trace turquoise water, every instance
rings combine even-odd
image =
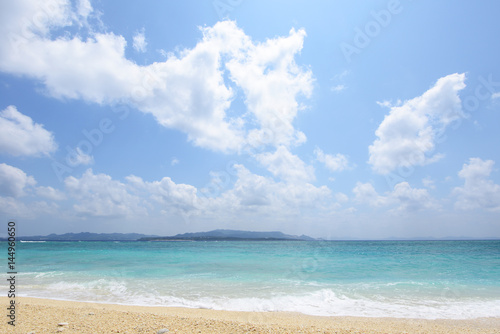
[[[234,242],[20,242],[17,248],[18,292],[22,296],[141,305],[156,305],[250,311],[295,311],[316,315],[383,316],[427,318],[470,318],[490,316],[500,317],[500,241],[299,241],[240,241]],[[0,289],[7,291],[7,285],[2,283]]]

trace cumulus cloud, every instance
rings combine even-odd
[[[37,195],[54,201],[60,201],[66,199],[66,197],[64,193],[59,190],[53,188],[49,186],[38,186],[40,187],[36,187],[36,191]]]
[[[256,155],[257,160],[271,172],[275,176],[286,181],[292,182],[301,181],[307,182],[315,179],[314,172],[314,168],[305,164],[298,156],[294,155],[284,146],[279,146],[274,153],[269,153],[269,152]]]
[[[8,215],[14,219],[33,219],[38,218],[42,215],[48,214],[52,215],[59,214],[57,204],[51,201],[33,200],[35,194],[52,200],[60,200],[64,199],[64,195],[59,191],[50,187],[37,187],[34,176],[29,176],[21,169],[2,163],[0,165],[0,212]]]
[[[298,98],[302,96],[309,97],[312,91],[312,75],[310,70],[299,67],[293,58],[302,49],[305,31],[292,29],[288,36],[273,38],[261,43],[252,41],[233,21],[219,22],[212,27],[201,28],[202,38],[194,47],[175,53],[169,53],[166,60],[142,67],[125,57],[126,42],[124,37],[108,32],[104,33],[91,30],[85,40],[78,35],[69,34],[55,38],[50,35],[55,28],[65,28],[78,23],[82,15],[90,15],[92,9],[88,1],[80,1],[77,12],[73,12],[71,2],[64,0],[39,1],[29,0],[19,0],[5,4],[0,15],[0,71],[35,78],[44,84],[47,93],[57,98],[81,99],[101,104],[127,103],[146,113],[151,113],[161,125],[183,131],[195,145],[213,150],[227,152],[239,152],[247,143],[252,147],[271,144],[275,146],[297,144],[305,141],[305,135],[293,127],[292,123],[301,106]],[[248,112],[228,113],[236,93],[235,86],[241,89]],[[134,40],[135,47],[139,50],[145,49],[145,40],[140,33]]]
[[[397,211],[403,212],[407,212],[425,210],[436,210],[440,208],[440,205],[435,202],[431,197],[426,189],[420,189],[411,187],[408,182],[403,182],[396,184],[392,193],[390,196],[394,198],[398,201],[399,205]]]
[[[78,15],[82,18],[85,19],[93,12],[93,8],[89,0],[79,0],[78,2],[77,11]]]
[[[381,196],[375,189],[371,183],[364,183],[358,182],[353,189],[355,200],[359,203],[366,204],[373,207],[379,207],[392,206],[391,213],[401,213],[425,210],[436,210],[441,207],[432,198],[426,189],[412,188],[408,182],[402,182],[395,185],[393,190]]]
[[[67,154],[66,161],[69,166],[74,167],[81,165],[89,165],[94,163],[94,157],[90,155],[83,152],[80,148],[81,147],[77,147],[76,150],[68,150],[69,153]]]
[[[146,51],[147,43],[145,37],[145,32],[143,28],[142,31],[136,33],[133,37],[133,48],[138,52],[145,53]]]
[[[340,192],[335,194],[335,200],[336,198],[337,202],[342,203],[346,202],[350,199],[349,198],[346,194]]]
[[[353,187],[353,192],[355,196],[355,200],[359,203],[367,204],[373,207],[378,207],[388,205],[393,201],[389,198],[391,197],[379,195],[371,183],[364,183],[358,182],[354,188]]]
[[[266,217],[270,219],[280,219],[311,209],[322,211],[330,209],[332,200],[331,191],[325,186],[318,187],[306,182],[293,182],[277,181],[272,178],[254,174],[242,165],[236,164],[232,167],[234,171],[235,182],[232,186],[214,172],[212,182],[205,188],[200,189],[188,184],[176,183],[169,176],[157,181],[145,181],[141,178],[133,175],[126,177],[125,182],[118,181],[105,174],[94,174],[90,168],[79,178],[71,176],[65,179],[66,196],[76,201],[72,210],[78,215],[86,217],[106,217],[113,218],[133,215],[152,216],[164,215],[171,217],[195,219],[202,216],[206,220],[217,220],[226,217],[233,219],[245,217]],[[55,200],[62,194],[53,189],[39,188],[38,192],[44,192],[46,197]],[[340,201],[347,201],[347,196],[339,194],[335,197]]]
[[[455,205],[455,208],[461,210],[484,209],[492,211],[500,211],[500,185],[494,183],[489,177],[493,169],[494,164],[494,160],[483,160],[479,158],[470,158],[468,163],[464,164],[458,175],[460,178],[464,179],[464,186],[454,188],[453,193],[457,198]]]
[[[303,29],[297,30],[291,29],[288,37],[282,37],[270,39],[263,43],[254,44],[245,39],[242,47],[243,52],[239,52],[226,64],[232,79],[245,93],[245,102],[249,110],[256,118],[261,128],[250,131],[248,136],[250,145],[269,144],[276,146],[283,145],[299,144],[305,141],[305,135],[293,127],[292,123],[301,106],[297,100],[298,95],[308,97],[312,94],[312,72],[307,69],[300,68],[294,61],[295,54],[299,53],[303,46],[303,41],[306,34]]]
[[[252,173],[242,165],[237,165],[233,166],[237,172],[237,180],[232,189],[223,194],[222,198],[229,200],[236,200],[240,206],[237,211],[242,210],[246,207],[252,207],[254,210],[259,209],[261,213],[265,212],[272,216],[277,217],[290,214],[299,210],[313,207],[319,209],[326,209],[331,199],[331,191],[325,186],[318,187],[306,182],[292,182],[276,181],[271,178],[258,175]]]
[[[462,110],[461,102],[458,92],[465,87],[465,75],[456,73],[440,78],[433,87],[420,96],[404,102],[400,105],[392,106],[389,114],[384,119],[376,131],[377,138],[369,148],[369,162],[376,173],[387,174],[399,167],[409,167],[418,165],[422,166],[436,161],[443,157],[439,154],[432,155],[436,141],[450,123],[465,116]]]
[[[329,170],[333,172],[339,172],[349,168],[349,163],[348,159],[345,155],[341,154],[332,155],[330,154],[325,154],[321,149],[317,148],[313,151],[318,161],[324,163]]]
[[[43,215],[47,214],[60,216],[60,212],[58,210],[58,206],[54,203],[48,203],[44,201],[35,201],[27,203],[18,198],[8,197],[4,197],[0,196],[0,213],[6,214],[15,219],[39,219]]]
[[[141,198],[135,195],[131,194],[125,184],[113,179],[108,175],[104,174],[94,174],[92,169],[88,169],[80,179],[72,176],[66,178],[64,182],[68,195],[77,200],[73,207],[76,214],[85,217],[102,217],[115,218],[139,215],[146,215],[147,211],[142,204]]]
[[[16,198],[25,195],[25,189],[31,186],[31,187],[35,186],[36,182],[32,176],[28,176],[25,172],[18,168],[8,165],[4,163],[0,163],[0,195],[5,196],[12,197]]]
[[[275,183],[272,179],[257,175],[252,173],[242,165],[236,165],[235,168],[237,172],[238,179],[231,192],[231,196],[225,196],[235,198],[238,202],[238,203],[244,207],[269,206],[276,202],[277,193],[272,191],[278,189],[272,189]]]
[[[45,129],[42,124],[34,123],[30,117],[23,114],[18,111],[15,106],[9,106],[0,112],[0,152],[16,156],[32,156],[49,155],[57,149],[53,134]]]
[[[147,197],[160,205],[160,210],[164,213],[179,213],[177,212],[187,213],[191,211],[200,209],[197,206],[200,202],[197,195],[198,191],[196,187],[186,184],[176,184],[171,178],[167,177],[162,178],[160,181],[146,182],[139,177],[135,176],[130,176],[126,178],[133,187],[146,191]]]
[[[429,177],[425,177],[427,178],[422,179],[422,182],[424,186],[430,189],[434,189],[436,188],[434,180],[433,180]]]

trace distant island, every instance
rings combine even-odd
[[[88,232],[76,233],[52,234],[45,236],[22,236],[15,238],[19,241],[235,241],[264,240],[268,241],[277,240],[317,240],[304,235],[300,236],[288,235],[278,231],[268,232],[260,232],[218,229],[214,231],[178,234],[174,236],[167,236],[149,235],[134,233],[92,233]],[[5,241],[5,238],[0,238],[0,241]]]
[[[148,237],[156,237],[153,235],[147,235],[135,233],[97,233],[83,232],[81,233],[74,233],[56,234],[52,234],[44,236],[24,236],[16,237],[17,240],[22,241],[136,241],[141,238]]]
[[[315,239],[304,235],[298,236],[292,235],[288,235],[278,231],[268,232],[255,232],[251,231],[229,230],[219,229],[207,232],[202,232],[178,234],[174,236],[160,237],[144,237],[138,240],[141,241],[183,241],[187,240],[192,241],[248,241],[253,240],[257,241],[259,240],[263,241],[282,240],[297,240],[304,241],[317,240]]]
[[[160,241],[261,241],[276,241],[280,240],[299,241],[325,241],[325,239],[317,239],[304,235],[297,236],[285,234],[279,231],[263,232],[220,229],[204,232],[199,232],[179,234],[172,236],[149,235],[136,233],[94,233],[88,232],[76,233],[54,234],[43,236],[20,236],[16,237],[16,241],[127,241],[132,242],[139,241],[143,242]],[[401,238],[391,237],[384,239],[378,239],[378,241],[419,241],[474,240],[500,240],[498,237],[473,238],[469,237],[444,237],[440,238],[428,237]],[[347,237],[343,238],[327,239],[334,241],[366,241],[366,239],[357,239]],[[0,241],[7,241],[7,238],[0,238]]]

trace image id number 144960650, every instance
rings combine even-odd
[[[8,287],[8,291],[9,305],[7,308],[7,316],[9,325],[15,326],[16,316],[16,306],[15,302],[16,284],[16,275],[17,275],[15,258],[16,252],[16,231],[15,222],[8,222],[8,248],[7,246],[8,253],[8,270],[7,274],[8,276],[7,281],[9,282]]]

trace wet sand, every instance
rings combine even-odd
[[[500,318],[481,318],[469,320],[435,320],[388,318],[340,317],[321,317],[285,312],[243,312],[164,307],[130,306],[107,304],[64,301],[16,297],[16,327],[7,324],[8,298],[2,297],[0,301],[4,314],[0,329],[0,333],[90,333],[94,334],[105,333],[157,333],[162,329],[169,329],[168,333],[370,333],[500,333]]]

